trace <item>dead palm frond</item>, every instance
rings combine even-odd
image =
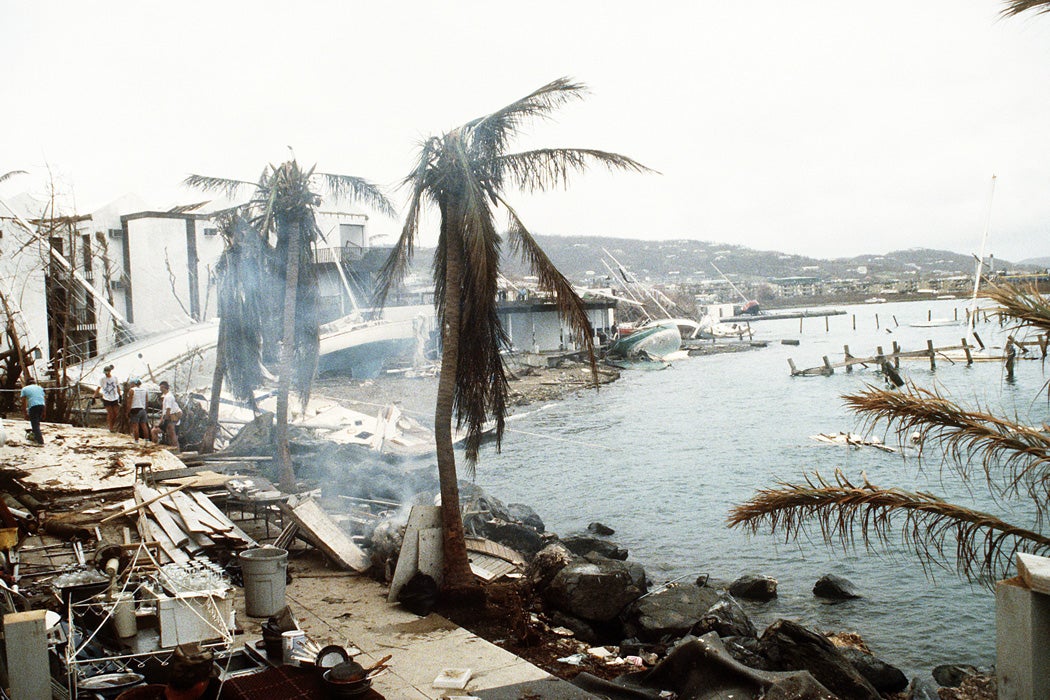
[[[14,170],[3,174],[4,175],[0,175],[0,183],[2,183],[14,176],[27,174],[26,171],[20,170]]]
[[[1001,495],[1013,496],[1023,490],[1035,503],[1040,517],[1050,503],[1050,431],[1047,426],[1031,427],[979,410],[967,410],[933,390],[917,387],[909,383],[899,390],[891,391],[871,386],[861,393],[843,397],[849,407],[864,418],[870,428],[883,423],[895,431],[901,444],[916,432],[920,445],[939,445],[949,463],[965,478],[969,478],[971,467],[979,464],[989,488]]]
[[[1031,10],[1037,13],[1045,13],[1050,12],[1050,0],[1007,0],[1006,7],[1001,14],[1006,17],[1015,16]]]
[[[796,539],[814,522],[827,544],[839,543],[846,547],[855,546],[858,533],[865,548],[890,542],[892,531],[899,528],[903,542],[913,550],[926,570],[931,564],[946,566],[954,559],[956,569],[967,578],[989,583],[1007,572],[1016,553],[1020,550],[1040,554],[1050,553],[1050,539],[1037,532],[1016,527],[991,515],[954,505],[927,493],[882,488],[865,481],[856,487],[838,470],[832,483],[816,474],[801,484],[779,483],[777,488],[760,490],[751,500],[732,509],[728,518],[729,527],[745,527],[756,533],[765,524],[773,534],[781,533],[787,542]],[[903,517],[903,523],[894,522],[896,516]]]
[[[1033,329],[1050,334],[1050,303],[1033,284],[1023,287],[1015,284],[1003,283],[998,284],[990,283],[982,291],[981,296],[991,299],[998,305],[997,314],[1013,323],[1020,329]]]

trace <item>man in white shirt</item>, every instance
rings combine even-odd
[[[160,444],[162,435],[165,439],[165,443],[179,449],[176,427],[181,419],[182,412],[174,396],[170,391],[170,387],[167,381],[162,381],[159,385],[161,392],[162,401],[160,425],[152,430],[154,441]]]

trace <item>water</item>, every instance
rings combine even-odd
[[[966,583],[952,571],[935,570],[930,577],[895,532],[890,546],[873,551],[826,546],[815,527],[807,540],[788,542],[764,529],[754,536],[724,525],[730,508],[779,481],[797,482],[815,470],[830,478],[837,467],[856,484],[864,471],[873,484],[931,492],[958,504],[1000,514],[1019,525],[1032,507],[1024,502],[995,503],[981,482],[965,485],[937,459],[922,462],[870,448],[855,450],[814,442],[809,435],[861,430],[860,420],[845,408],[840,396],[883,381],[873,370],[837,371],[833,377],[789,377],[788,357],[800,368],[820,366],[823,354],[840,361],[845,343],[856,357],[872,354],[878,344],[888,352],[896,339],[904,350],[923,349],[930,338],[939,346],[958,344],[965,327],[911,328],[906,325],[932,317],[964,317],[964,299],[845,307],[848,315],[821,319],[794,320],[755,323],[756,338],[773,341],[766,350],[684,359],[665,371],[630,371],[599,392],[588,391],[510,422],[502,453],[484,452],[478,467],[477,483],[505,501],[532,504],[551,530],[562,535],[581,531],[594,520],[616,528],[614,539],[627,547],[656,583],[701,572],[726,581],[746,573],[768,574],[779,579],[779,599],[748,608],[759,629],[784,616],[821,631],[859,631],[877,655],[910,673],[926,672],[938,663],[994,664],[995,649],[994,594],[986,587]],[[940,358],[934,373],[926,361],[902,361],[902,373],[923,387],[938,385],[962,403],[1045,420],[1046,402],[1039,391],[1045,379],[1040,362],[1019,362],[1016,384],[1006,383],[1000,363],[978,363],[969,368]],[[812,596],[812,584],[826,572],[845,576],[858,586],[864,598],[833,605]],[[982,324],[977,328],[985,342],[1003,337],[997,326]],[[778,344],[781,338],[800,338],[799,347]]]

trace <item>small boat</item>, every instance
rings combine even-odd
[[[864,303],[872,304],[877,303],[885,303],[887,300],[883,297],[871,297],[864,300]]]
[[[606,354],[610,357],[631,360],[646,359],[659,361],[681,349],[682,338],[676,325],[662,325],[658,324],[644,327],[637,330],[625,337],[620,338],[613,342]]]
[[[931,318],[926,321],[911,323],[908,326],[916,328],[923,328],[944,327],[961,325],[962,321],[956,319],[946,318]]]
[[[733,323],[721,322],[714,318],[709,313],[701,319],[700,326],[695,337],[706,339],[740,339],[751,336],[751,329],[747,323]]]

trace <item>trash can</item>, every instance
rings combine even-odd
[[[135,610],[135,600],[134,593],[129,591],[115,593],[113,597],[112,618],[117,635],[121,638],[134,637],[137,633],[137,620]]]
[[[251,617],[269,617],[278,613],[285,605],[285,592],[287,561],[288,554],[286,550],[271,545],[242,551],[238,557],[241,566],[247,615]]]

